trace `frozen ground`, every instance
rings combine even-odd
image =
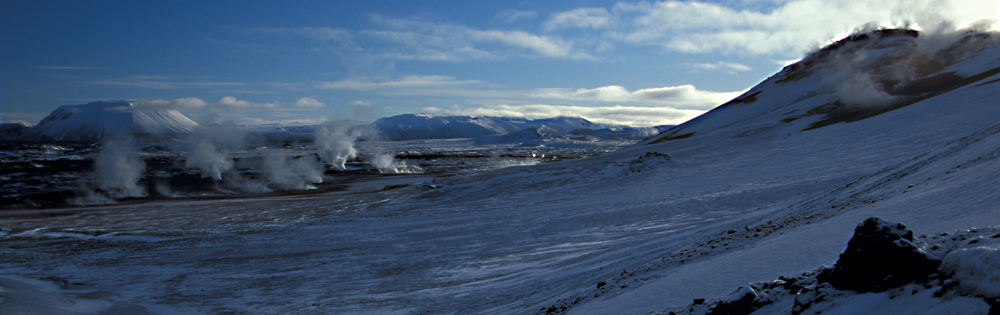
[[[386,190],[219,200],[163,201],[132,205],[3,213],[0,311],[7,313],[408,313],[518,313],[641,314],[688,309],[694,298],[720,299],[743,285],[799,274],[836,261],[857,223],[871,215],[906,224],[919,235],[1000,226],[996,174],[1000,173],[999,75],[1000,51],[996,46],[945,69],[967,78],[964,84],[864,119],[839,121],[810,129],[831,116],[805,112],[834,100],[820,74],[777,84],[778,75],[758,86],[756,99],[722,108],[660,139],[601,156],[429,180],[414,186]],[[948,295],[939,298],[926,292],[896,300],[876,295],[849,295],[816,307],[826,313],[874,312],[918,300],[930,309],[954,303],[973,313],[986,310],[983,299]],[[788,312],[776,305],[761,312]]]

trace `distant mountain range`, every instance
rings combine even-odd
[[[511,142],[535,140],[548,137],[571,138],[571,135],[579,136],[586,135],[598,137],[644,138],[658,133],[667,127],[651,127],[639,128],[620,125],[595,123],[580,117],[558,117],[542,119],[511,117],[434,116],[430,115],[406,114],[378,119],[370,125],[384,140],[450,139],[461,138],[475,138],[490,137],[479,142]],[[491,137],[499,135],[511,135],[508,137]]]

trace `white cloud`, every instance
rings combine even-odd
[[[544,23],[543,27],[546,31],[550,31],[569,28],[584,28],[597,29],[604,28],[610,25],[613,17],[607,9],[601,8],[579,8],[568,11],[560,12],[552,15],[549,20]]]
[[[312,98],[299,98],[293,105],[293,107],[298,108],[320,108],[325,106],[324,103]]]
[[[609,123],[636,126],[648,126],[674,124],[680,124],[705,112],[701,110],[690,110],[660,107],[623,106],[619,105],[607,106],[580,106],[534,104],[530,105],[499,105],[474,108],[466,108],[444,109],[436,107],[428,107],[423,109],[429,113],[436,114],[486,116],[507,116],[537,118],[546,118],[560,116],[579,116],[598,123]]]
[[[243,100],[239,100],[234,97],[230,96],[225,96],[212,105],[215,106],[224,108],[241,109],[250,109],[271,108],[275,108],[277,104],[269,103],[253,103]]]
[[[470,38],[477,42],[499,42],[514,47],[522,48],[528,50],[546,57],[558,58],[581,59],[592,58],[585,53],[573,51],[573,44],[570,42],[543,36],[536,35],[521,31],[505,31],[491,30],[487,31],[475,30],[469,30]]]
[[[730,73],[751,71],[753,69],[746,65],[740,63],[732,62],[719,61],[714,63],[697,63],[689,64],[690,67],[700,70],[707,70],[711,71],[718,70],[722,70]]]
[[[873,21],[883,25],[902,25],[906,20],[919,27],[933,27],[942,21],[950,21],[961,27],[983,19],[996,19],[997,4],[995,0],[789,0],[763,4],[749,3],[712,3],[701,1],[620,2],[609,9],[597,8],[580,8],[554,14],[542,27],[550,31],[571,28],[600,30],[599,34],[586,34],[590,38],[597,37],[627,44],[660,46],[667,50],[686,53],[706,53],[717,52],[746,55],[778,55],[784,58],[798,55],[846,35],[856,27]]]
[[[324,107],[324,103],[312,98],[303,97],[298,99],[292,103],[257,103],[244,100],[240,100],[232,96],[224,96],[211,106],[218,108],[231,109],[254,110],[260,110],[262,109],[275,111],[294,109],[312,109]]]
[[[528,93],[529,97],[538,98],[556,99],[568,101],[593,101],[611,103],[631,103],[664,106],[687,109],[705,109],[712,108],[734,98],[743,92],[720,92],[700,90],[691,85],[687,85],[642,89],[635,91],[630,91],[621,86],[614,85],[588,89],[560,89],[556,88],[540,89]]]

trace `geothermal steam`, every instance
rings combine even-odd
[[[246,135],[233,124],[226,123],[204,127],[189,135],[186,141],[188,149],[185,155],[185,168],[198,169],[203,178],[211,178],[220,183],[225,189],[251,193],[264,193],[276,190],[291,190],[314,189],[314,184],[323,183],[322,168],[315,158],[299,156],[278,152],[265,153],[262,159],[241,159],[238,166],[232,155],[246,147]],[[252,176],[240,172],[237,167],[258,175]]]
[[[291,156],[281,153],[273,153],[266,156],[263,161],[263,168],[264,174],[269,182],[275,189],[294,190],[315,189],[314,184],[323,183],[323,173],[322,168],[316,159],[310,156]]]
[[[346,170],[346,161],[356,158],[358,153],[353,143],[362,135],[360,131],[349,131],[346,126],[330,122],[316,128],[314,134],[315,143],[320,151],[321,159],[335,169]]]
[[[131,139],[113,138],[104,142],[101,151],[94,160],[94,166],[98,181],[98,189],[104,192],[110,197],[114,198],[131,197],[140,197],[146,195],[146,190],[138,184],[145,169],[145,165]]]
[[[978,36],[986,33],[991,25],[982,23],[972,25],[967,29],[957,30],[952,23],[933,23],[927,30],[921,31],[916,39],[905,37],[892,40],[888,46],[882,41],[863,41],[848,49],[838,49],[835,55],[830,56],[831,64],[826,79],[834,88],[841,103],[851,107],[880,107],[904,100],[908,96],[902,95],[894,95],[891,91],[933,74],[997,42],[1000,37],[995,34],[988,36]],[[873,32],[875,28],[868,26],[855,31],[854,36]],[[891,49],[895,47],[903,49]]]
[[[223,175],[233,169],[234,163],[229,153],[242,147],[245,140],[245,135],[237,129],[235,125],[229,124],[222,124],[203,127],[188,135],[185,141],[188,147],[185,158],[185,167],[198,169],[203,177],[209,177],[219,181],[223,180]]]

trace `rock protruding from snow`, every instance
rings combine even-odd
[[[858,225],[844,252],[840,256],[826,280],[836,288],[863,292],[878,292],[890,288],[901,286],[927,277],[937,271],[940,261],[927,253],[914,243],[913,232],[902,224],[887,221],[876,217],[867,219]]]
[[[749,314],[753,311],[771,302],[759,296],[757,292],[751,287],[747,286],[739,289],[727,299],[719,301],[712,306],[706,314],[710,315]]]
[[[920,247],[914,240],[913,233],[903,225],[876,218],[869,218],[862,222],[834,268],[823,267],[797,276],[781,276],[776,281],[754,283],[740,288],[727,297],[706,302],[698,298],[685,310],[671,312],[691,315],[728,314],[866,314],[872,313],[925,314],[953,313],[960,314],[997,314],[1000,306],[1000,228],[982,228],[920,237]],[[845,277],[879,290],[858,290],[857,286],[843,287]],[[907,283],[902,273],[915,268],[920,269],[911,273],[912,281]],[[872,272],[886,269],[890,264],[894,269],[890,272]],[[935,268],[939,261],[933,257],[944,257],[939,269]],[[858,281],[860,277],[871,277],[863,281]]]
[[[25,136],[31,139],[38,140],[73,141],[98,141],[107,135],[124,136],[138,135],[149,136],[173,136],[190,133],[196,129],[199,125],[176,110],[153,108],[145,106],[143,101],[101,101],[80,105],[67,105],[61,106],[48,115],[36,126],[31,128],[25,132]]]

